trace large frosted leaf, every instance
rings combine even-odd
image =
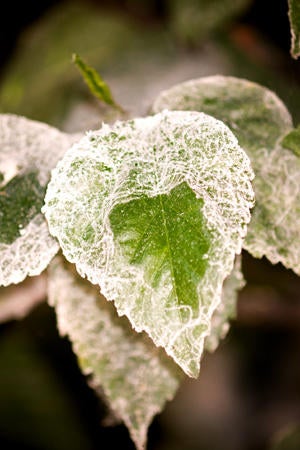
[[[99,294],[99,290],[83,279],[73,270],[71,265],[67,266],[61,258],[57,257],[51,264],[49,268],[49,300],[56,310],[59,330],[62,335],[68,335],[73,345],[74,350],[78,357],[80,366],[85,374],[92,375],[93,384],[96,388],[101,386],[113,410],[125,423],[138,449],[143,449],[146,441],[148,427],[152,420],[154,415],[161,411],[166,401],[173,398],[183,374],[175,364],[163,351],[158,349],[145,334],[134,333],[126,317],[118,317],[113,305]]]
[[[298,130],[291,131],[292,123],[289,113],[284,105],[274,93],[263,87],[249,81],[230,77],[214,76],[187,82],[176,86],[162,93],[154,103],[153,111],[157,112],[165,108],[172,109],[180,109],[204,111],[224,121],[234,132],[250,158],[255,172],[254,186],[256,202],[244,247],[256,257],[266,256],[272,263],[282,262],[287,268],[291,268],[300,275],[300,236],[299,231],[300,197],[299,183],[300,171],[300,160],[296,153]],[[286,134],[282,146],[280,143]]]
[[[44,196],[50,176],[50,171],[78,136],[66,135],[53,128],[41,123],[12,115],[0,115],[0,249],[0,285],[7,285],[20,282],[28,275],[39,275],[59,249],[58,244],[49,234],[47,224],[40,211],[44,201]]]
[[[249,209],[253,202],[251,183],[252,173],[248,158],[229,129],[221,122],[198,112],[165,112],[152,117],[117,123],[114,127],[103,126],[99,131],[90,133],[67,153],[54,171],[48,189],[44,208],[51,232],[58,239],[67,259],[75,263],[80,274],[86,275],[91,282],[100,285],[103,296],[114,301],[120,315],[126,314],[137,331],[146,331],[158,346],[163,346],[188,375],[197,376],[204,338],[209,333],[211,316],[220,302],[223,282],[232,270],[235,254],[240,252],[243,239],[250,216]]]
[[[300,4],[299,0],[288,0],[289,10],[289,16],[291,31],[291,52],[292,56],[296,59],[300,56]]]

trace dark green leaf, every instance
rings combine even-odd
[[[19,175],[15,177],[6,184],[6,186],[0,189],[0,243],[12,244],[17,238],[21,236],[21,232],[40,211],[44,201],[44,196],[47,188],[41,186],[37,178],[37,174],[34,172],[30,172],[23,175]]]

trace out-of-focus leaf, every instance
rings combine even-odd
[[[291,150],[296,156],[300,157],[300,125],[295,129],[291,130],[287,135],[286,134],[282,140],[281,145],[285,148]]]
[[[168,0],[169,17],[170,21],[170,26],[174,33],[185,42],[197,44],[207,37],[213,31],[223,26],[245,11],[250,3],[250,0],[238,0],[234,1],[228,0]]]
[[[105,395],[116,415],[124,421],[138,450],[145,448],[148,427],[152,420],[154,415],[161,411],[166,401],[173,398],[183,374],[172,360],[160,349],[156,348],[149,338],[144,334],[135,333],[125,317],[119,318],[113,305],[99,294],[99,290],[81,278],[70,264],[64,263],[62,258],[56,257],[48,269],[49,281],[48,288],[50,304],[54,306],[56,311],[60,333],[69,336],[81,368],[85,374],[92,375],[94,388],[102,387]]]
[[[253,153],[263,148],[273,149],[280,137],[292,129],[292,121],[288,110],[278,97],[268,89],[253,82],[235,77],[216,75],[188,81],[174,86],[160,93],[152,107],[153,112],[156,113],[164,109],[175,110],[193,110],[202,111],[215,117],[226,123],[237,136],[240,144],[247,151]],[[256,161],[254,157],[252,163],[255,169]]]
[[[296,60],[300,55],[300,4],[299,0],[288,0],[289,10],[289,14],[288,12],[290,22],[291,32],[291,54]]]
[[[110,89],[106,82],[104,81],[96,70],[90,66],[89,66],[81,59],[79,55],[73,53],[73,62],[75,63],[83,77],[92,94],[96,96],[100,100],[106,104],[122,112],[123,110],[120,105],[117,104],[113,97]]]
[[[101,287],[101,291],[109,301],[113,299],[120,315],[126,314],[137,331],[146,331],[158,346],[163,346],[188,375],[196,377],[199,371],[199,363],[205,337],[209,334],[211,317],[221,300],[221,292],[224,280],[232,271],[235,255],[240,252],[250,215],[249,208],[253,205],[252,172],[248,158],[229,129],[221,122],[209,116],[195,112],[165,112],[156,116],[116,123],[113,127],[104,126],[99,131],[90,133],[69,151],[53,172],[46,196],[44,211],[52,234],[58,238],[64,254],[70,262],[75,262],[79,273]]]
[[[1,175],[0,194],[0,285],[6,286],[12,283],[19,283],[28,275],[32,276],[41,274],[58,250],[58,244],[49,234],[47,224],[40,211],[43,204],[46,187],[50,177],[50,172],[64,153],[79,136],[67,135],[47,125],[12,115],[0,115],[0,171]]]
[[[298,131],[292,131],[292,122],[289,113],[284,105],[275,94],[266,88],[248,81],[231,77],[213,76],[184,83],[176,86],[162,93],[154,103],[153,111],[157,112],[166,108],[178,110],[194,110],[203,111],[224,121],[234,132],[250,158],[255,172],[254,186],[256,203],[243,247],[256,257],[266,256],[272,263],[280,262],[300,275],[300,237],[299,233],[300,199],[299,179],[300,175],[300,159],[295,153],[295,148]],[[280,143],[286,134],[291,138],[285,137],[284,142],[288,142],[288,146],[293,146],[292,151],[282,147]]]

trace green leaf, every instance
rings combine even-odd
[[[21,236],[20,231],[29,224],[40,211],[43,203],[46,190],[46,186],[42,187],[39,183],[36,172],[28,172],[21,175],[17,175],[12,179],[3,187],[0,188],[0,242],[6,244],[12,244],[17,238]]]
[[[52,179],[48,187],[44,209],[51,233],[58,239],[67,259],[75,263],[80,274],[101,287],[101,291],[108,300],[114,300],[119,314],[126,314],[137,331],[146,331],[158,346],[163,346],[187,374],[196,377],[199,371],[199,363],[205,337],[209,334],[211,317],[221,300],[221,291],[224,280],[232,271],[235,254],[240,252],[250,215],[249,210],[253,203],[253,194],[250,181],[253,175],[247,157],[228,128],[222,123],[206,115],[195,112],[165,112],[156,116],[116,123],[112,128],[105,125],[97,132],[92,132],[70,150],[52,173]]]
[[[295,155],[299,157],[300,155],[300,125],[298,125],[298,127],[289,132],[282,140],[281,145],[285,148],[291,150]]]
[[[58,244],[49,234],[46,221],[41,213],[45,193],[51,170],[63,155],[65,151],[78,136],[66,135],[47,125],[12,115],[0,115],[0,171],[2,175],[0,189],[0,285],[6,285],[20,282],[28,275],[38,275],[43,271],[58,250]]]
[[[116,103],[113,97],[110,89],[106,82],[104,81],[95,69],[87,65],[77,54],[73,54],[73,61],[76,65],[80,71],[86,83],[90,90],[93,95],[106,104],[111,106],[120,112],[124,112],[121,106]]]
[[[161,94],[154,103],[152,111],[157,112],[166,108],[176,110],[180,109],[204,111],[224,121],[234,132],[250,158],[255,172],[254,186],[256,201],[244,246],[253,256],[258,257],[266,256],[272,263],[280,262],[300,275],[300,238],[299,234],[300,196],[298,182],[300,174],[300,160],[295,151],[298,135],[298,130],[292,130],[292,122],[289,113],[284,105],[274,93],[263,87],[246,80],[221,76],[214,76],[191,81],[175,86]],[[281,146],[290,147],[292,151]]]
[[[291,30],[291,54],[296,60],[300,55],[300,5],[299,0],[288,0],[289,10],[289,18]]]
[[[99,294],[99,290],[83,279],[74,271],[72,266],[65,263],[62,258],[56,257],[50,265],[48,271],[49,280],[48,285],[49,301],[56,309],[59,330],[62,335],[68,335],[72,343],[80,365],[84,373],[92,376],[93,387],[97,388],[102,387],[105,395],[116,415],[124,421],[137,448],[141,449],[145,448],[148,427],[152,420],[154,415],[161,411],[166,401],[173,398],[183,374],[174,363],[162,350],[159,351],[145,334],[138,334],[133,331],[127,319],[118,317],[114,306]]]
[[[197,288],[207,269],[208,262],[207,256],[213,236],[205,222],[205,218],[202,211],[204,200],[196,197],[195,193],[185,182],[173,188],[168,194],[163,194],[150,198],[146,195],[141,196],[136,200],[117,205],[113,208],[109,216],[110,223],[116,245],[120,247],[127,261],[126,265],[142,265],[144,269],[144,278],[151,288],[155,289],[159,287],[165,272],[166,265],[170,267],[172,282],[175,296],[178,300],[178,308],[188,306],[188,310],[196,311],[198,307],[198,297]],[[187,236],[194,232],[191,245],[188,245]],[[143,298],[141,298],[139,307],[143,308]],[[184,321],[185,312],[183,309],[182,313]],[[181,263],[186,260],[185,264]]]

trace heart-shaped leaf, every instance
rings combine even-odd
[[[197,376],[205,337],[209,334],[211,317],[221,300],[221,291],[224,280],[232,271],[235,255],[240,252],[250,214],[249,209],[253,204],[253,193],[250,181],[253,175],[248,158],[229,129],[222,123],[209,116],[195,112],[165,112],[156,116],[116,123],[113,127],[104,126],[97,132],[90,133],[69,151],[53,172],[47,192],[44,209],[51,233],[58,239],[65,255],[70,262],[75,262],[79,273],[101,287],[101,291],[108,300],[114,300],[120,315],[126,314],[137,331],[146,331],[158,346],[163,346],[188,375]]]
[[[174,362],[167,356],[163,350],[159,350],[145,334],[138,334],[133,331],[127,319],[118,317],[115,307],[99,294],[99,290],[83,279],[60,257],[56,257],[50,265],[48,271],[49,280],[48,285],[49,301],[51,305],[55,306],[60,334],[69,336],[83,372],[92,376],[93,386],[97,388],[102,387],[112,409],[125,423],[138,450],[143,449],[146,441],[148,427],[154,415],[161,411],[166,401],[173,398],[183,374]]]
[[[246,80],[222,76],[212,76],[180,84],[162,93],[154,103],[153,111],[157,112],[166,108],[170,109],[195,110],[206,112],[224,121],[234,132],[250,158],[255,172],[254,186],[256,201],[244,246],[253,256],[258,257],[266,256],[272,263],[280,262],[300,275],[300,237],[299,233],[300,211],[300,194],[299,190],[300,160],[297,154],[297,144],[299,136],[297,129],[292,131],[292,123],[290,115],[285,106],[273,92],[255,83]]]
[[[0,285],[7,285],[20,282],[28,275],[38,275],[44,270],[59,248],[57,243],[49,234],[47,224],[40,211],[44,201],[44,197],[51,170],[78,136],[64,134],[53,128],[41,123],[12,115],[0,115],[0,172],[1,176],[0,191]]]

